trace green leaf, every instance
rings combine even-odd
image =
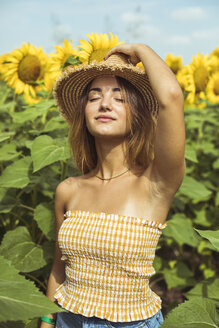
[[[70,65],[75,65],[73,66],[81,64],[81,60],[80,62],[79,57],[77,57],[73,55],[69,57],[68,58],[65,63],[61,66],[61,70]]]
[[[55,240],[56,235],[55,232],[55,224],[54,215],[53,206],[46,203],[42,203],[36,207],[34,211],[34,219],[37,223],[39,227],[49,240]]]
[[[36,288],[33,282],[27,280],[22,276],[18,274],[18,272],[12,265],[9,261],[0,256],[0,268],[1,266],[0,275],[0,320],[1,322],[22,320],[26,320],[57,312],[63,312],[63,309],[53,303]],[[20,327],[15,325],[14,325],[14,327]]]
[[[40,322],[41,322],[40,318],[34,318],[36,319],[26,321],[25,323],[25,327],[23,328],[38,328],[40,326]]]
[[[165,319],[164,323],[161,326],[161,328],[217,328],[216,319],[216,311],[215,304],[210,301],[211,300],[199,298],[194,298],[179,305],[171,311]]]
[[[170,269],[166,268],[163,270],[163,275],[164,273],[165,280],[168,286],[168,288],[176,287],[180,288],[186,286],[194,285],[195,283],[195,279],[193,279],[193,274],[186,265],[182,262],[178,262],[174,268]]]
[[[9,138],[15,134],[15,132],[14,131],[10,131],[8,132],[4,132],[0,133],[0,142],[4,141],[8,139],[11,139]]]
[[[6,213],[10,212],[12,208],[16,205],[16,194],[15,189],[0,188],[0,213]]]
[[[213,302],[214,300],[219,307],[219,278],[211,278],[209,279],[196,284],[195,287],[190,290],[186,293],[184,294],[187,298],[191,299],[193,297],[203,297],[211,299]]]
[[[31,239],[29,232],[26,227],[20,226],[13,230],[14,231],[9,231],[4,235],[2,243],[0,247],[0,255],[4,256],[7,259],[11,261],[15,268],[22,272],[29,272],[34,271],[46,265],[47,264],[44,258],[43,253],[42,247],[35,245]]]
[[[46,101],[44,100],[40,102],[39,103],[32,106],[28,106],[24,111],[18,112],[14,112],[10,114],[12,116],[14,124],[15,123],[17,123],[22,124],[28,121],[33,121],[38,117],[43,115],[47,113],[48,109],[53,106],[54,106],[55,103],[54,100],[50,100]]]
[[[14,101],[10,101],[12,102],[8,102],[4,104],[0,105],[0,112],[4,112],[9,113],[15,108],[16,104],[16,102]]]
[[[215,251],[215,247],[213,247],[211,243],[205,239],[204,239],[202,240],[201,240],[199,245],[197,249],[199,254],[204,255],[204,250],[211,250]]]
[[[6,323],[2,322],[0,324],[0,328],[16,328],[14,327],[19,328],[26,328],[25,325],[25,323],[21,321],[9,321],[5,322]],[[36,328],[38,328],[37,326]]]
[[[52,262],[54,258],[55,241],[45,241],[42,246],[44,254],[44,257],[47,263]]]
[[[66,130],[66,134],[67,136],[67,131],[68,127],[67,124],[62,117],[58,116],[59,117],[53,117],[48,121],[46,123],[43,129],[44,132],[55,131],[64,129]]]
[[[208,200],[212,194],[212,192],[207,189],[203,184],[204,183],[199,182],[192,177],[188,176],[185,176],[182,184],[178,192],[190,198],[191,198],[193,203],[197,203],[201,201]]]
[[[211,230],[203,230],[193,229],[195,230],[204,238],[208,239],[210,243],[214,246],[217,251],[219,251],[219,230],[215,231]]]
[[[212,165],[214,169],[219,169],[219,157],[218,159],[214,161]]]
[[[186,218],[187,217],[183,214],[178,213],[174,215],[172,219],[168,221],[167,227],[164,229],[163,233],[164,235],[173,239],[180,245],[186,244],[194,247],[198,246],[200,238],[199,239],[193,229],[192,222],[190,219]]]
[[[206,141],[202,142],[201,144],[197,144],[197,149],[203,150],[201,151],[205,154],[212,154],[216,156],[217,156],[218,151],[215,147],[213,143]]]
[[[13,96],[13,92],[11,88],[4,82],[1,79],[0,84],[0,105],[3,105],[8,97],[9,96],[11,95],[12,96],[11,99]]]
[[[162,259],[158,256],[156,255],[154,259],[153,266],[156,272],[156,273],[161,269],[162,265]]]
[[[187,144],[185,150],[185,157],[186,159],[191,161],[195,163],[199,163],[198,162],[196,155],[196,150],[193,145],[191,145]]]
[[[44,112],[48,111],[51,107],[55,106],[55,100],[53,99],[49,99],[51,100],[42,100],[36,104],[32,105],[30,105],[22,106],[26,109],[33,110],[39,110],[40,112],[44,111]]]
[[[28,156],[26,157],[16,161],[12,164],[7,167],[3,172],[1,177],[0,178],[0,183],[1,187],[18,188],[23,188],[30,182],[29,177],[31,161],[31,157]]]
[[[35,172],[48,165],[61,160],[65,160],[69,158],[70,157],[70,153],[68,144],[66,140],[67,139],[54,139],[49,136],[45,135],[35,138],[35,139],[32,145],[31,154],[33,160],[34,166],[34,172]]]
[[[219,190],[216,194],[215,199],[215,206],[218,206],[219,204]]]
[[[2,145],[4,146],[0,148],[0,157],[1,161],[9,161],[17,157],[21,154],[21,152],[17,152],[16,149],[15,144],[10,143],[12,144],[8,144]]]
[[[208,227],[211,226],[212,222],[210,220],[209,222],[207,218],[206,211],[203,209],[202,209],[198,211],[194,210],[194,211],[196,215],[195,219],[194,220],[194,221],[196,224]]]

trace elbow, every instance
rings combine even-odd
[[[179,104],[184,105],[184,96],[182,90],[180,86],[178,86],[170,88],[168,95],[168,98],[171,103],[175,103]]]
[[[180,86],[173,86],[175,87],[170,87],[167,91],[165,96],[165,100],[162,101],[162,103],[160,103],[160,107],[164,108],[164,109],[176,104],[178,108],[179,107],[184,108],[184,96],[182,90]]]

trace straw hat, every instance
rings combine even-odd
[[[59,109],[69,124],[72,122],[77,106],[79,100],[86,86],[94,79],[102,75],[112,75],[121,77],[127,80],[140,91],[153,117],[157,119],[159,107],[148,78],[143,68],[132,65],[129,61],[127,56],[121,53],[117,53],[110,56],[107,60],[99,62],[94,62],[87,64],[83,64],[76,66],[68,66],[56,81],[54,85],[53,94],[59,108]]]

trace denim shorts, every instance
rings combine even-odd
[[[160,327],[164,320],[161,310],[159,310],[155,315],[147,319],[140,320],[136,321],[126,322],[114,322],[99,318],[94,316],[92,317],[87,317],[80,314],[76,314],[69,312],[61,312],[57,314],[56,328],[156,328]]]

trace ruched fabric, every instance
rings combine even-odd
[[[161,308],[161,299],[149,288],[149,279],[155,272],[153,265],[156,247],[161,234],[166,225],[156,221],[146,219],[115,214],[109,214],[101,212],[97,213],[87,211],[73,210],[65,213],[65,219],[60,228],[58,238],[59,244],[62,254],[62,259],[65,263],[66,279],[64,283],[60,285],[55,294],[57,301],[62,307],[71,312],[89,317],[95,316],[99,318],[115,322],[126,322],[146,319],[151,317],[157,313]]]

